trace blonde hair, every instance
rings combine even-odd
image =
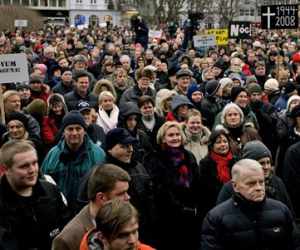
[[[112,98],[115,103],[116,100],[114,95],[109,91],[103,91],[99,94],[98,99],[98,103],[100,104],[101,103],[103,98],[106,96],[112,97]]]
[[[174,127],[178,129],[180,133],[182,141],[182,145],[186,143],[185,142],[186,139],[181,127],[180,123],[173,121],[166,121],[159,129],[157,135],[157,143],[158,145],[162,145],[163,144],[163,140],[166,133],[169,129]]]

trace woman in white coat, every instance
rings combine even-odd
[[[105,133],[117,127],[119,113],[119,109],[115,103],[116,100],[114,96],[111,92],[107,91],[104,91],[99,94],[98,100],[99,106],[97,124],[102,127]]]

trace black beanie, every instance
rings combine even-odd
[[[218,90],[220,86],[220,85],[219,81],[215,80],[212,80],[208,81],[205,85],[205,95],[208,96],[214,96],[215,94]]]
[[[28,130],[28,119],[25,114],[24,114],[20,112],[12,112],[8,114],[6,118],[6,123],[7,125],[10,121],[15,120],[17,120],[21,122],[26,130]]]
[[[77,124],[81,126],[86,130],[87,128],[87,126],[85,122],[83,117],[79,111],[71,111],[65,115],[62,121],[62,125],[61,129],[64,130],[68,125],[72,125]]]
[[[270,151],[261,141],[255,140],[246,143],[242,151],[242,159],[248,159],[259,160],[263,158],[268,157],[272,160],[272,156]]]
[[[245,92],[247,93],[246,89],[242,87],[238,86],[234,86],[231,90],[231,101],[234,102],[239,94],[244,91]]]

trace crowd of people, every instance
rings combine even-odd
[[[300,249],[300,236],[297,225],[300,220],[300,169],[298,165],[300,154],[300,44],[295,33],[255,31],[252,39],[239,41],[230,40],[227,46],[200,51],[193,47],[192,41],[185,41],[185,30],[180,28],[171,36],[166,30],[159,39],[148,37],[148,27],[141,18],[136,18],[132,30],[126,26],[102,28],[98,27],[79,29],[68,27],[54,27],[36,31],[5,31],[0,38],[0,54],[26,53],[30,79],[28,83],[2,83],[5,123],[0,124],[0,249],[21,250],[144,250],[186,249],[191,250],[228,249]]]

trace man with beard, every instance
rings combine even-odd
[[[139,98],[138,107],[139,107],[141,114],[141,119],[138,125],[138,128],[144,131],[148,136],[153,147],[156,145],[156,136],[159,129],[162,125],[165,122],[163,117],[159,116],[154,110],[155,104],[153,100],[150,96],[143,96]]]

